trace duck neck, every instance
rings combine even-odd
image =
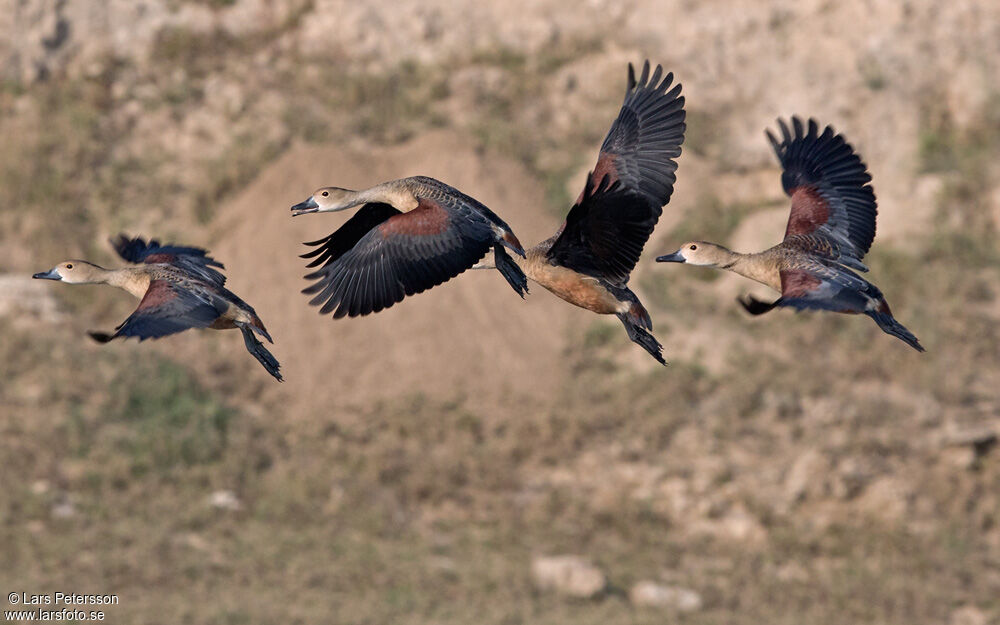
[[[555,237],[545,241],[527,250],[524,258],[512,253],[511,257],[528,278],[536,282],[542,283],[544,279],[543,275],[551,265],[547,257],[547,253]]]
[[[124,290],[136,297],[142,298],[149,286],[150,278],[145,272],[139,271],[131,267],[113,270],[104,269],[98,267],[94,274],[96,279],[92,282],[107,284]]]
[[[419,203],[415,195],[411,190],[406,188],[397,181],[382,183],[368,189],[355,192],[352,206],[356,206],[374,202],[386,203],[403,212],[407,212],[416,208]]]
[[[742,276],[766,285],[780,291],[780,278],[776,267],[761,254],[745,254],[727,250],[727,258],[717,265],[718,268],[728,270]]]

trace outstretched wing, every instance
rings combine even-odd
[[[92,332],[91,336],[102,343],[117,337],[138,337],[140,341],[150,338],[157,338],[173,334],[191,328],[204,328],[210,326],[226,308],[226,302],[222,301],[217,302],[204,298],[169,281],[154,279],[134,312],[110,335]]]
[[[820,134],[817,122],[810,118],[807,129],[798,117],[793,117],[791,130],[783,120],[778,120],[782,137],[780,141],[770,131],[766,133],[784,170],[782,176],[783,189],[793,200],[785,237],[799,245],[812,243],[816,253],[863,271],[868,270],[861,261],[870,248],[876,229],[877,204],[865,164],[843,137],[828,126]]]
[[[647,200],[618,181],[610,182],[607,175],[597,183],[590,175],[581,199],[571,210],[561,233],[546,255],[552,263],[617,284],[624,284],[638,260],[644,245],[655,225],[660,212],[659,206],[654,210]]]
[[[344,239],[331,246],[323,268],[304,277],[318,281],[302,291],[314,296],[309,304],[322,305],[321,314],[333,312],[335,318],[364,315],[383,310],[402,300],[406,296],[416,294],[446,281],[468,269],[484,256],[493,244],[493,232],[488,221],[470,209],[452,205],[444,201],[419,198],[418,207],[408,212],[394,215],[378,223],[346,251],[340,251],[350,237],[345,232]]]
[[[325,266],[335,261],[352,248],[373,228],[390,218],[403,213],[386,203],[368,203],[363,206],[347,221],[337,230],[325,238],[304,244],[317,248],[299,256],[303,258],[314,258],[306,267]]]
[[[596,166],[568,217],[565,226],[548,253],[553,262],[620,284],[626,281],[672,193],[677,165],[675,160],[680,154],[686,127],[684,101],[679,83],[671,88],[673,74],[664,75],[660,65],[651,73],[647,60],[638,80],[630,64],[626,95],[620,112],[603,143]]]
[[[629,65],[627,89],[622,107],[602,145],[593,176],[598,182],[607,174],[611,182],[620,181],[624,187],[644,196],[650,205],[658,209],[668,203],[675,183],[676,159],[680,154],[686,128],[684,104],[680,83],[672,87],[673,73],[662,74],[662,67],[658,65],[650,76],[650,66],[647,60],[637,81],[633,66]]]
[[[194,247],[171,245],[161,245],[158,240],[152,239],[148,243],[141,237],[130,238],[126,235],[121,234],[110,239],[110,243],[119,255],[125,260],[132,263],[156,264],[161,263],[170,264],[219,286],[223,286],[226,280],[225,276],[214,268],[224,269],[224,265],[207,254],[206,250]]]

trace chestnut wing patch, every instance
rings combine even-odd
[[[204,328],[210,326],[226,309],[227,303],[208,294],[201,295],[168,281],[154,279],[136,309],[117,329],[112,337],[137,337],[142,340],[170,335],[191,328]]]
[[[865,164],[843,137],[828,126],[820,133],[817,122],[811,118],[805,127],[800,119],[792,117],[792,129],[782,120],[778,120],[781,136],[780,141],[770,130],[766,133],[783,168],[782,179],[783,188],[793,201],[785,235],[786,240],[791,237],[809,235],[826,237],[839,252],[839,261],[861,270],[866,270],[861,261],[870,248],[876,229],[877,204]]]
[[[614,183],[619,181],[618,172],[614,162],[614,156],[608,153],[602,152],[593,171],[588,176],[584,191],[583,189],[574,204],[580,204],[588,191],[587,187],[592,184],[592,181],[602,181],[606,179],[609,184]],[[557,233],[561,233],[562,229]]]
[[[805,270],[782,270],[780,274],[783,297],[801,297],[813,291],[822,284],[822,280]]]
[[[638,79],[630,63],[626,94],[620,111],[602,145],[597,163],[592,176],[595,181],[600,181],[607,177],[610,182],[620,181],[624,187],[644,197],[649,204],[661,207],[668,202],[672,193],[677,165],[675,159],[680,155],[686,127],[684,105],[684,97],[680,96],[681,84],[671,87],[674,75],[667,73],[664,77],[662,68],[658,65],[650,75],[650,67],[647,60]],[[582,201],[582,193],[577,202]]]
[[[214,268],[224,269],[224,265],[207,254],[206,250],[195,247],[172,245],[161,245],[158,240],[152,239],[148,243],[141,237],[130,238],[126,235],[120,234],[110,240],[111,245],[124,260],[138,264],[170,264],[219,286],[223,286],[226,280],[225,276]]]
[[[317,282],[302,291],[313,296],[309,304],[321,306],[321,314],[333,313],[335,318],[365,315],[390,307],[407,296],[421,292],[455,277],[479,261],[494,244],[492,228],[488,220],[474,211],[443,204],[447,200],[438,201],[421,198],[415,210],[393,216],[375,226],[350,249],[318,270],[304,277]]]
[[[451,225],[451,214],[437,202],[423,198],[419,198],[417,207],[411,211],[393,217],[380,224],[379,229],[384,237],[403,236],[429,236],[438,235],[446,231]]]
[[[834,263],[815,262],[806,267],[780,271],[782,295],[775,304],[800,309],[821,309],[844,313],[864,313],[871,298],[881,301],[882,295],[878,288],[851,271]]]
[[[590,176],[582,200],[570,210],[563,228],[547,253],[548,259],[555,264],[620,285],[626,283],[662,211],[659,205],[650,204],[646,197],[629,189],[619,181],[611,183],[606,177],[597,184]]]
[[[789,220],[786,229],[785,238],[795,235],[806,235],[811,234],[828,222],[830,214],[830,208],[828,203],[814,186],[804,185],[796,188],[791,195],[792,207]]]

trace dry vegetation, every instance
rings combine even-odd
[[[146,63],[125,55],[106,58],[99,71],[55,70],[46,82],[10,76],[0,92],[5,148],[0,154],[0,265],[23,276],[69,256],[113,264],[103,240],[119,228],[213,247],[274,332],[289,372],[327,365],[338,377],[274,385],[243,354],[237,338],[206,335],[100,348],[89,343],[82,330],[123,318],[127,297],[97,289],[52,288],[64,315],[58,323],[15,311],[0,317],[0,464],[5,492],[0,502],[0,588],[29,592],[113,592],[122,596],[110,622],[409,623],[946,623],[976,625],[1000,618],[1000,367],[1000,267],[997,151],[1000,147],[1000,94],[988,94],[960,116],[941,92],[910,93],[879,57],[860,55],[851,80],[868,98],[912,102],[913,132],[882,136],[880,111],[841,116],[814,104],[858,145],[872,166],[885,220],[868,263],[896,312],[929,349],[919,357],[863,319],[779,311],[751,320],[733,302],[748,284],[690,268],[654,266],[650,258],[689,238],[767,241],[781,233],[750,233],[746,224],[785,205],[759,128],[776,114],[824,96],[804,96],[760,117],[714,97],[699,58],[663,52],[689,90],[690,127],[676,194],[635,278],[672,365],[660,370],[627,342],[618,324],[569,309],[541,292],[489,302],[492,314],[532,320],[559,336],[556,362],[531,353],[493,366],[488,352],[469,365],[478,373],[446,390],[391,385],[409,354],[347,351],[343,333],[404,326],[403,316],[333,322],[306,312],[294,320],[278,319],[302,268],[270,223],[309,190],[270,182],[294,177],[297,164],[284,158],[307,143],[387,159],[441,130],[467,144],[459,155],[427,154],[428,169],[463,161],[487,194],[518,186],[496,210],[517,226],[536,212],[554,229],[617,106],[624,63],[647,54],[627,38],[571,30],[529,50],[488,40],[463,51],[373,63],[344,49],[317,55],[293,45],[320,7],[294,1],[280,19],[248,34],[163,28]],[[533,556],[580,553],[604,570],[610,586],[597,600],[572,600],[536,589],[529,574]],[[457,329],[461,341],[503,344],[504,333],[435,307],[432,294],[402,305],[434,332]],[[681,615],[632,605],[627,590],[642,579],[693,589],[704,599],[701,609]],[[802,17],[776,8],[751,35],[797,45],[787,26]],[[485,285],[474,275],[443,288],[438,302],[458,302]],[[426,354],[428,370],[443,376],[453,352]],[[212,0],[190,4],[223,14],[241,3]],[[281,271],[239,273],[258,256]],[[281,347],[317,343],[323,353],[304,356]],[[546,392],[503,385],[528,376]],[[258,192],[285,199],[283,205],[259,206]],[[315,183],[337,182],[347,166]],[[496,170],[525,177],[493,181]],[[917,225],[892,229],[911,214]]]

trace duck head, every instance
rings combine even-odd
[[[716,244],[700,241],[691,241],[681,246],[679,250],[671,254],[656,257],[656,262],[671,262],[684,263],[701,266],[719,266],[727,263],[731,258],[733,253],[725,247]]]
[[[322,187],[306,200],[291,207],[292,216],[321,212],[333,212],[348,209],[360,203],[357,192],[351,190],[335,187]]]
[[[97,266],[85,261],[75,260],[70,260],[59,264],[49,271],[36,273],[32,277],[36,279],[44,279],[60,281],[72,284],[85,284],[98,282],[100,277],[104,270]]]

